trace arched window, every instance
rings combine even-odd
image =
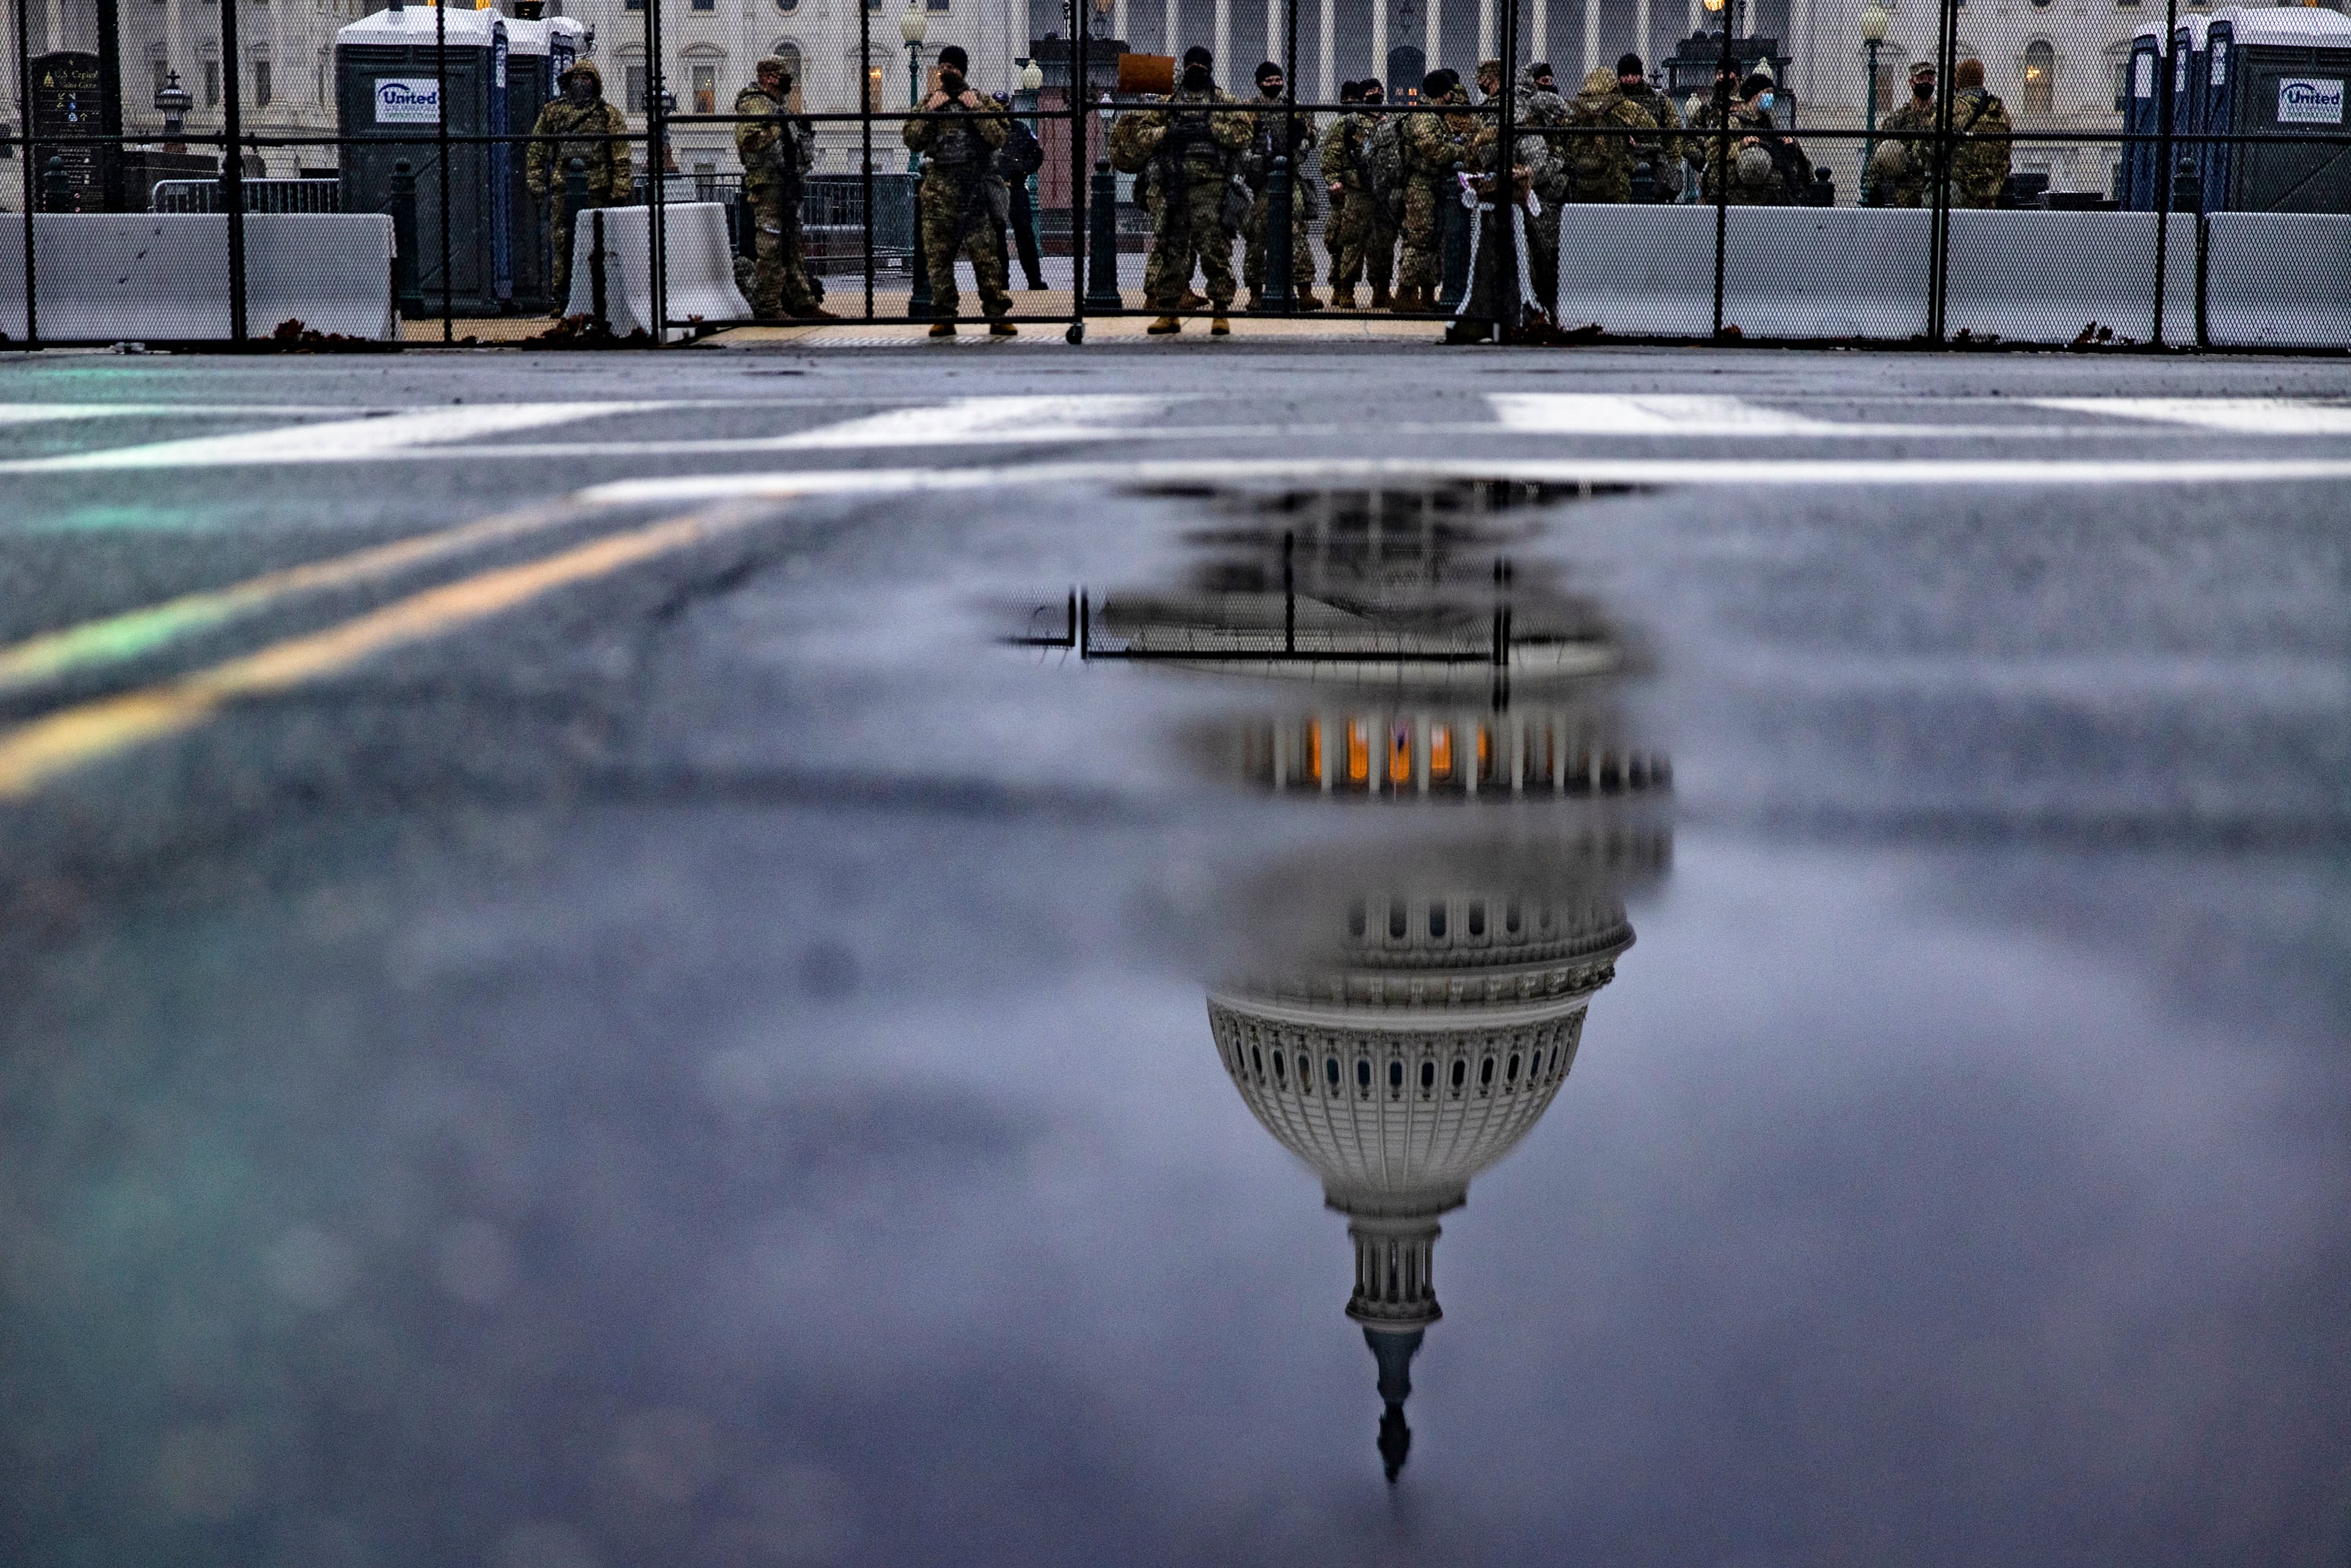
[[[1436,1066],[1433,1061],[1424,1060],[1421,1066],[1420,1076],[1420,1086],[1424,1092],[1433,1089],[1436,1073]]]
[[[1489,1087],[1494,1076],[1496,1062],[1494,1058],[1489,1055],[1483,1059],[1480,1069],[1479,1079],[1481,1089]]]
[[[2053,110],[2055,60],[2053,47],[2047,40],[2035,40],[2027,47],[2022,57],[2021,102],[2022,111],[2029,114],[2048,114]]]
[[[1452,1064],[1450,1078],[1451,1088],[1458,1093],[1464,1085],[1467,1068],[1466,1059],[1457,1058]]]
[[[797,44],[788,40],[778,40],[771,46],[770,54],[785,62],[792,82],[788,97],[788,107],[795,113],[804,110],[805,77],[802,52]],[[788,5],[779,0],[779,8],[789,10],[795,9],[799,0],[793,0]]]
[[[1391,1091],[1399,1091],[1403,1085],[1405,1070],[1401,1060],[1392,1060],[1389,1065],[1388,1080]]]
[[[1333,1056],[1326,1057],[1325,1071],[1326,1080],[1330,1088],[1334,1091],[1339,1087],[1341,1081],[1341,1070],[1337,1058]]]
[[[1368,1059],[1359,1058],[1356,1070],[1356,1077],[1359,1089],[1367,1092],[1372,1081],[1372,1069]]]
[[[1435,904],[1430,906],[1428,916],[1428,928],[1431,938],[1444,938],[1447,933],[1447,911],[1443,904]]]

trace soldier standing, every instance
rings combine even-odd
[[[548,204],[549,227],[553,251],[551,273],[553,316],[567,314],[573,214],[567,208],[566,176],[574,159],[583,162],[587,174],[587,208],[623,204],[632,193],[632,162],[624,114],[603,99],[601,73],[592,60],[581,59],[570,66],[559,79],[560,96],[545,107],[535,124],[526,159],[526,183],[533,196]]]
[[[1972,57],[1958,61],[1954,74],[1955,92],[1950,105],[1951,129],[1961,139],[1954,145],[1950,163],[1952,183],[1951,207],[1993,208],[2010,172],[2011,124],[2002,101],[1987,90],[1981,60]]]
[[[1286,78],[1279,64],[1261,63],[1255,77],[1261,99],[1255,109],[1252,141],[1248,162],[1249,182],[1255,195],[1246,225],[1247,247],[1244,259],[1244,279],[1250,292],[1249,310],[1262,310],[1269,246],[1267,235],[1271,163],[1276,156],[1287,156],[1291,172],[1291,271],[1295,308],[1305,311],[1322,308],[1322,301],[1313,294],[1314,271],[1310,235],[1312,184],[1301,172],[1301,152],[1317,142],[1317,131],[1311,117],[1282,106]]]
[[[1603,67],[1589,71],[1576,98],[1565,107],[1567,124],[1611,133],[1572,138],[1566,150],[1573,165],[1573,200],[1583,203],[1622,204],[1629,202],[1637,136],[1621,133],[1656,130],[1655,118],[1624,94],[1618,76]]]
[[[1423,102],[1433,107],[1417,110],[1405,116],[1398,131],[1405,187],[1399,287],[1393,308],[1399,312],[1435,311],[1443,268],[1442,204],[1460,200],[1455,166],[1466,163],[1477,128],[1474,117],[1465,114],[1469,100],[1456,72],[1440,67],[1423,78]]]
[[[1322,157],[1318,159],[1324,200],[1324,231],[1328,262],[1326,282],[1332,291],[1332,306],[1337,307],[1347,193],[1344,183],[1337,177],[1332,158],[1342,129],[1353,120],[1353,107],[1361,101],[1360,83],[1351,79],[1342,83],[1339,98],[1343,111],[1332,128],[1332,137],[1322,143]]]
[[[1621,91],[1665,136],[1635,139],[1635,161],[1650,164],[1657,199],[1669,201],[1681,188],[1682,153],[1678,133],[1683,128],[1683,117],[1671,99],[1648,81],[1640,55],[1628,52],[1617,61],[1617,78]]]
[[[1518,140],[1516,162],[1527,171],[1531,193],[1541,203],[1541,214],[1528,225],[1533,290],[1547,312],[1555,308],[1561,210],[1573,196],[1573,148],[1562,138],[1542,134],[1542,131],[1569,124],[1568,104],[1545,83],[1552,79],[1550,66],[1539,63],[1524,68],[1520,77],[1521,131]]]
[[[1382,187],[1374,176],[1372,141],[1383,118],[1384,85],[1374,78],[1357,84],[1358,112],[1343,117],[1324,146],[1325,172],[1332,174],[1334,189],[1343,189],[1343,206],[1334,198],[1339,233],[1334,250],[1333,307],[1353,309],[1354,283],[1368,274],[1372,309],[1389,309],[1400,214],[1393,204],[1401,192]]]
[[[1907,74],[1912,97],[1881,121],[1880,134],[1896,133],[1893,139],[1879,141],[1872,153],[1869,170],[1871,199],[1876,205],[1915,208],[1923,205],[1935,150],[1931,141],[1902,139],[1900,132],[1931,133],[1936,126],[1937,70],[1930,61],[1913,62]]]
[[[738,92],[733,112],[748,118],[736,123],[735,137],[756,228],[757,262],[752,301],[755,317],[831,319],[806,270],[800,209],[805,176],[813,166],[815,149],[812,124],[788,110],[792,80],[789,63],[772,56],[757,62],[754,82]]]
[[[960,298],[955,267],[960,256],[970,257],[991,336],[1012,337],[1018,329],[1003,319],[1011,309],[1002,238],[1008,217],[1008,195],[993,169],[993,154],[1007,138],[1006,116],[967,82],[968,57],[961,46],[947,45],[938,54],[938,87],[923,101],[922,111],[944,118],[906,120],[901,137],[905,146],[925,155],[918,197],[921,239],[933,293],[932,338],[952,338]]]
[[[1182,327],[1177,312],[1196,265],[1205,277],[1212,316],[1211,335],[1228,334],[1228,316],[1236,290],[1230,256],[1238,203],[1232,199],[1233,175],[1251,134],[1247,115],[1235,111],[1217,112],[1216,105],[1238,107],[1238,99],[1215,85],[1211,52],[1196,45],[1183,56],[1183,72],[1176,89],[1164,102],[1122,117],[1113,130],[1111,151],[1113,162],[1127,172],[1148,174],[1155,230],[1144,275],[1145,301],[1162,314],[1145,329],[1150,336],[1177,333]]]
[[[1030,290],[1040,291],[1046,288],[1028,182],[1041,167],[1045,157],[1040,142],[1026,122],[1011,112],[1011,95],[1000,92],[992,96],[998,108],[1006,112],[1007,139],[996,156],[996,172],[1004,180],[1009,198],[1008,208],[1014,246]]]

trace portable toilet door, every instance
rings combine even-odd
[[[2208,133],[2225,133],[2234,123],[2234,26],[2230,20],[2216,17],[2208,29],[2200,126]],[[2199,158],[2203,182],[2203,210],[2208,213],[2230,210],[2231,162],[2226,143],[2202,143]]]
[[[511,215],[512,298],[517,308],[528,314],[545,310],[549,304],[549,243],[546,204],[532,196],[528,188],[528,140],[552,93],[554,34],[550,22],[517,18],[507,20],[508,49],[504,131],[508,137],[508,187]]]
[[[500,282],[508,271],[507,205],[498,201],[492,178],[503,99],[496,82],[505,44],[504,20],[494,11],[399,5],[347,25],[337,33],[336,57],[342,211],[387,212],[394,163],[408,162],[416,177],[417,275],[427,302],[437,311],[445,288],[452,309],[474,315],[495,312],[505,307]],[[445,113],[448,134],[446,183],[438,135]],[[442,225],[444,189],[448,227],[444,246]]]
[[[2144,32],[2133,39],[2128,73],[2129,94],[2126,100],[2124,130],[2126,138],[2123,160],[2125,176],[2121,204],[2124,210],[2155,211],[2156,172],[2160,149],[2151,139],[2160,134],[2160,84],[2161,55],[2157,36]]]
[[[2231,6],[2215,16],[2232,25],[2233,119],[2228,129],[2239,135],[2279,139],[2235,143],[2230,149],[2229,194],[2231,210],[2342,214],[2351,211],[2351,146],[2341,140],[2346,131],[2346,89],[2351,83],[2351,18],[2324,8]]]
[[[2171,57],[2171,130],[2175,137],[2192,138],[2202,131],[2203,81],[2208,19],[2200,16],[2184,18],[2174,30]],[[2193,140],[2175,143],[2169,177],[2176,187],[2176,176],[2192,162],[2201,174],[2205,154]],[[2170,210],[2179,210],[2176,201]]]

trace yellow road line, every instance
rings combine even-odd
[[[271,571],[223,588],[186,594],[155,604],[37,635],[0,650],[0,695],[5,695],[75,670],[123,662],[297,595],[356,586],[493,542],[520,537],[588,517],[599,508],[569,500],[527,508],[338,557]]]
[[[341,671],[387,649],[424,640],[520,606],[545,594],[698,544],[756,517],[757,512],[730,509],[674,518],[604,538],[538,560],[486,572],[422,592],[315,633],[291,639],[170,682],[65,709],[0,736],[0,800],[23,800],[58,777],[131,747],[194,729],[235,700],[274,693]]]

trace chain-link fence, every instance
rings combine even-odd
[[[892,321],[973,335],[1139,314],[1159,333],[1218,329],[1232,317],[1365,313],[1446,322],[1458,339],[2351,348],[2351,18],[2320,7],[2210,9],[2121,0],[504,0],[506,10],[318,0],[13,0],[0,92],[0,330],[11,342],[661,342],[726,326]]]

